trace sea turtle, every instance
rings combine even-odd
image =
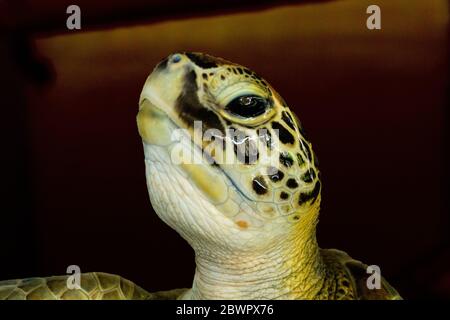
[[[152,205],[159,217],[181,235],[195,250],[196,269],[192,288],[150,293],[118,276],[99,273],[82,274],[81,289],[67,289],[67,276],[7,281],[0,282],[0,299],[190,299],[401,299],[400,295],[380,276],[379,286],[371,287],[367,266],[341,251],[332,249],[320,249],[316,240],[316,229],[321,199],[321,185],[317,158],[299,120],[272,86],[254,72],[243,66],[202,53],[184,52],[170,55],[159,63],[148,78],[141,93],[137,123],[144,147],[147,185]]]

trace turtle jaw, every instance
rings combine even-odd
[[[167,146],[172,142],[171,133],[176,126],[165,112],[147,99],[143,99],[140,104],[137,119],[137,124],[139,133],[143,141],[148,144],[163,146]]]
[[[172,54],[163,60],[158,64],[147,78],[141,92],[139,103],[139,111],[137,117],[137,122],[139,133],[145,143],[166,146],[172,142],[174,138],[172,134],[174,130],[180,129],[184,127],[175,110],[176,101],[183,89],[185,75],[192,67],[190,61],[184,56],[180,54]]]
[[[177,99],[182,93],[186,79],[185,74],[192,71],[193,65],[185,55],[173,54],[157,65],[152,73],[147,79],[140,96],[139,111],[137,117],[137,122],[139,133],[144,143],[144,149],[153,150],[145,145],[162,146],[169,155],[168,160],[171,166],[176,166],[177,170],[181,170],[188,176],[190,180],[213,205],[219,205],[225,202],[228,194],[229,182],[220,167],[207,162],[212,159],[206,159],[201,145],[197,145],[192,136],[192,130],[180,117],[176,110]],[[211,188],[210,182],[215,181],[215,187]],[[173,62],[175,57],[181,58],[177,62]]]
[[[180,128],[170,117],[167,113],[147,99],[143,99],[140,105],[140,109],[137,118],[138,129],[144,144],[144,148],[147,158],[147,153],[153,151],[147,146],[152,145],[163,147],[168,154],[167,160],[171,162],[171,165],[176,166],[184,172],[190,179],[193,183],[212,204],[216,205],[224,203],[227,200],[228,188],[224,174],[220,168],[211,166],[202,157],[202,152],[200,148],[195,145],[186,129]],[[215,181],[216,185],[213,189],[210,185],[210,181]],[[192,157],[183,157],[183,155],[195,155]]]
[[[167,224],[179,233],[196,249],[205,243],[214,243],[213,247],[224,246],[239,247],[251,237],[254,232],[258,233],[263,232],[257,227],[261,224],[260,219],[247,217],[251,209],[248,205],[243,213],[243,202],[247,200],[243,193],[226,174],[220,164],[208,163],[201,145],[197,145],[189,128],[178,118],[168,102],[160,98],[164,94],[167,100],[167,95],[156,86],[152,85],[154,81],[147,81],[141,96],[140,109],[137,116],[138,129],[143,141],[145,158],[147,184],[151,202],[158,216]],[[176,156],[180,154],[193,155],[192,161],[182,161]],[[240,220],[244,217],[246,221],[251,221],[250,226]],[[217,243],[222,237],[229,240]],[[263,239],[258,236],[254,238]]]

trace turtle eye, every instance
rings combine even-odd
[[[231,114],[246,118],[256,117],[266,112],[270,105],[267,99],[259,96],[253,95],[244,95],[238,97],[234,99],[226,105],[225,109]]]

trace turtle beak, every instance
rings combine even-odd
[[[174,125],[165,112],[156,106],[148,99],[145,98],[141,100],[137,117],[137,124],[139,133],[143,141],[148,144],[166,146],[172,142],[171,136]]]
[[[137,121],[139,132],[144,142],[149,144],[166,145],[171,142],[171,130],[179,126],[178,115],[175,109],[178,97],[182,94],[185,78],[186,71],[192,69],[192,63],[186,55],[175,53],[162,60],[153,70],[146,80],[141,93],[139,103],[139,112],[137,116]]]
[[[188,58],[181,54],[172,54],[160,62],[154,69],[147,79],[142,90],[139,102],[141,108],[143,104],[144,100],[148,100],[153,104],[171,116],[176,116],[173,113],[173,109],[176,104],[176,101],[182,91],[185,78],[186,70],[190,69],[192,64]]]

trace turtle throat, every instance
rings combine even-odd
[[[217,300],[240,299],[244,300],[261,299],[315,299],[324,284],[325,278],[325,268],[316,239],[315,231],[317,214],[311,213],[304,221],[281,239],[273,239],[271,246],[257,251],[231,250],[208,247],[206,243],[197,243],[193,245],[196,255],[196,269],[192,289],[187,291],[180,299],[210,299]]]

